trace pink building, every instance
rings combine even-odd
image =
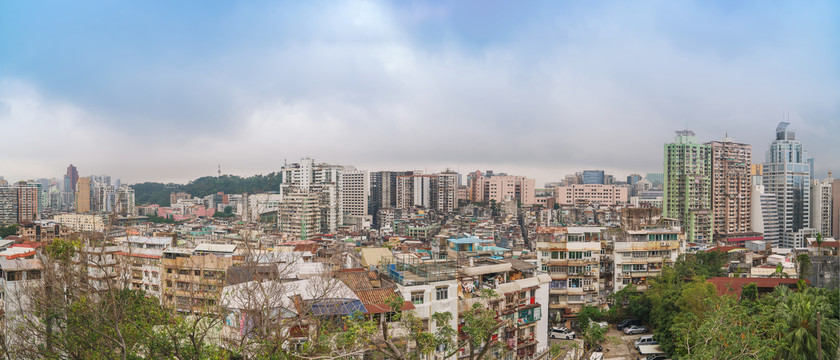
[[[523,205],[532,205],[536,204],[535,195],[535,180],[520,176],[499,175],[489,176],[482,175],[480,171],[468,174],[467,195],[468,199],[475,202],[487,202],[494,200],[498,203],[509,197],[519,201]]]
[[[587,184],[573,184],[575,185],[557,187],[557,203],[563,205],[573,205],[581,203],[599,203],[603,205],[616,205],[628,203],[628,187],[615,185]]]

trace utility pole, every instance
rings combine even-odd
[[[822,360],[823,358],[822,354],[821,339],[821,316],[819,311],[817,311],[817,356],[818,360]]]

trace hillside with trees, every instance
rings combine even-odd
[[[280,173],[273,172],[266,175],[256,175],[248,177],[242,177],[233,175],[211,176],[202,177],[185,184],[146,182],[132,185],[135,192],[135,200],[138,205],[157,204],[163,206],[171,206],[169,195],[173,192],[184,192],[196,197],[201,197],[220,192],[231,194],[249,193],[249,194],[273,191],[278,191],[281,178]]]

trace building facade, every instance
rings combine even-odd
[[[770,145],[763,168],[763,184],[767,192],[775,194],[776,199],[782,238],[796,239],[794,234],[810,225],[811,195],[811,166],[808,155],[800,141],[796,140],[795,132],[787,130],[789,123],[781,122],[776,129],[776,138]],[[783,242],[782,246],[790,246],[791,242]]]
[[[346,167],[343,172],[342,186],[343,208],[345,214],[356,216],[364,216],[368,215],[369,208],[368,204],[369,192],[369,179],[367,171],[363,170],[357,170],[351,167]]]
[[[556,188],[556,203],[563,205],[569,205],[595,203],[606,205],[616,205],[625,204],[629,201],[628,187],[619,185],[583,184],[576,184],[568,186],[561,186]]]
[[[75,201],[75,213],[87,213],[91,212],[91,179],[88,177],[80,177],[78,180],[74,197]]]
[[[751,148],[749,144],[736,143],[731,138],[727,138],[722,141],[714,141],[706,143],[711,149],[712,191],[712,198],[713,230],[715,234],[731,234],[748,232],[751,228],[751,183],[750,178]]]
[[[552,279],[549,288],[549,318],[552,323],[559,323],[574,319],[576,314],[585,306],[599,306],[600,278],[601,232],[604,228],[594,227],[538,227],[536,231],[536,249],[538,263],[542,271],[549,274]]]
[[[21,183],[16,186],[17,190],[17,202],[18,222],[29,221],[35,221],[40,219],[42,209],[42,193],[40,188],[40,184],[31,184]]]
[[[467,200],[475,202],[484,202],[495,201],[501,204],[508,196],[523,205],[532,205],[536,203],[535,196],[535,180],[522,176],[498,175],[484,175],[480,171],[476,171],[467,175]]]
[[[713,217],[711,206],[712,193],[711,176],[711,151],[710,146],[698,143],[693,131],[684,130],[678,131],[674,142],[665,145],[665,153],[663,211],[665,217],[678,219],[685,229],[687,241],[708,242],[712,241],[713,237],[712,225]]]
[[[0,186],[0,226],[7,226],[18,222],[18,210],[17,189],[9,186]]]
[[[831,219],[833,204],[832,194],[834,181],[830,176],[822,180],[812,179],[811,196],[811,222],[810,227],[814,229],[824,236],[828,237],[832,232],[832,223]]]
[[[298,163],[288,164],[283,166],[281,170],[282,176],[280,188],[280,193],[284,198],[292,194],[317,194],[319,198],[320,213],[321,217],[320,224],[322,233],[334,233],[343,222],[343,206],[342,185],[344,167],[339,165],[317,164],[310,158],[304,158]]]
[[[751,229],[753,232],[762,233],[765,241],[769,243],[774,247],[778,247],[781,239],[780,228],[776,198],[775,194],[765,192],[764,185],[753,185],[753,189],[751,195]]]

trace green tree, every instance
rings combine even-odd
[[[798,278],[802,279],[807,277],[812,265],[810,257],[808,254],[803,253],[796,256],[795,262],[797,266],[797,270]]]
[[[4,238],[4,237],[17,234],[17,224],[10,224],[12,225],[4,226],[0,226],[0,238]]]
[[[813,291],[806,291],[797,293],[786,293],[778,299],[778,303],[775,314],[782,324],[786,325],[787,331],[783,333],[778,351],[781,359],[816,359],[818,351],[822,351],[822,359],[837,359],[838,333],[840,326],[837,320],[826,316],[835,310],[829,308],[829,300]],[[817,324],[818,318],[821,323],[821,337],[822,349],[817,348]]]
[[[745,285],[744,285],[742,289],[741,296],[744,300],[756,301],[758,297],[758,292],[757,285],[754,283],[749,283]]]

